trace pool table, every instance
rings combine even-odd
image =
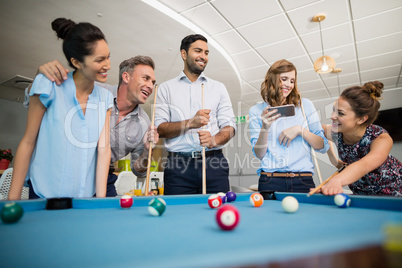
[[[148,212],[148,203],[154,197],[134,197],[134,206],[128,209],[119,208],[119,198],[72,199],[73,208],[60,210],[46,210],[46,199],[19,201],[24,209],[24,214],[19,222],[12,224],[0,223],[0,267],[213,267],[301,267],[304,262],[304,267],[362,267],[366,261],[372,268],[387,262],[382,246],[386,238],[384,229],[387,225],[402,224],[402,198],[351,196],[351,207],[344,209],[334,206],[333,197],[317,194],[309,197],[305,194],[275,193],[276,200],[266,200],[261,207],[253,207],[249,201],[250,193],[240,193],[232,204],[238,208],[241,216],[239,225],[232,231],[221,231],[215,221],[216,209],[211,209],[207,203],[208,195],[162,196],[168,205],[165,213],[159,217],[151,216]],[[284,212],[281,206],[281,200],[289,194],[297,198],[300,205],[297,213],[289,214]],[[360,258],[358,266],[352,259],[356,256]],[[2,201],[0,207],[7,203]]]

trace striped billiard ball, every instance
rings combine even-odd
[[[166,202],[161,198],[155,198],[150,201],[148,208],[149,213],[153,216],[160,216],[165,212],[166,208]]]
[[[341,193],[336,195],[335,195],[334,199],[334,203],[340,208],[344,208],[349,207],[351,203],[351,199],[350,198],[347,194]]]
[[[259,207],[263,204],[264,200],[262,195],[259,193],[253,193],[252,195],[251,193],[250,199],[250,203],[255,207]]]

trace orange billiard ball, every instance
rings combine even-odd
[[[250,202],[253,206],[258,207],[259,207],[263,204],[264,200],[262,195],[259,193],[253,193],[250,197]]]

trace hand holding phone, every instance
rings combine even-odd
[[[268,111],[277,110],[277,114],[278,112],[280,115],[280,117],[285,117],[294,116],[295,114],[295,106],[293,104],[289,104],[287,105],[271,107],[268,108]]]

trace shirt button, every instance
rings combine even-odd
[[[130,137],[126,138],[129,140],[130,140]]]

